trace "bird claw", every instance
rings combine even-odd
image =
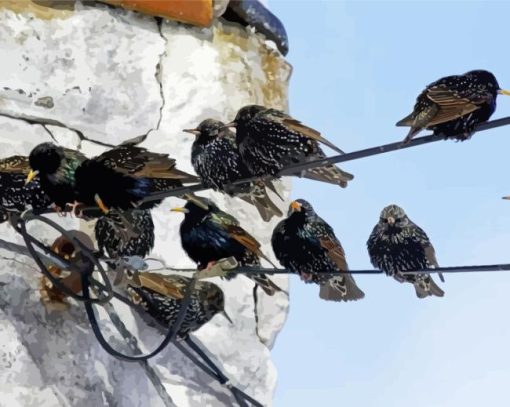
[[[60,217],[66,217],[67,215],[67,213],[63,211],[61,207],[55,204],[52,204],[51,207],[57,214]]]

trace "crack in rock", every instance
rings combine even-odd
[[[0,116],[5,117],[10,119],[23,121],[31,125],[38,125],[42,126],[49,135],[56,141],[55,137],[53,135],[46,126],[50,125],[66,129],[76,134],[81,142],[86,141],[105,147],[115,147],[114,145],[91,139],[87,138],[80,130],[73,128],[57,120],[39,117],[30,116],[26,115],[17,115],[4,112],[0,112]]]

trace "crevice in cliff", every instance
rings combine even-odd
[[[30,116],[26,115],[18,115],[4,112],[0,112],[0,116],[5,117],[10,119],[23,121],[31,125],[38,125],[42,126],[44,130],[48,133],[53,140],[56,141],[55,137],[51,132],[46,126],[54,126],[66,129],[76,134],[81,142],[86,141],[99,145],[103,147],[114,147],[114,145],[91,139],[87,137],[79,130],[71,127],[59,121],[51,119],[39,117]]]

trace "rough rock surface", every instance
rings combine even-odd
[[[77,2],[74,10],[23,11],[23,7],[0,8],[0,142],[3,156],[28,153],[35,143],[51,140],[93,155],[105,150],[101,143],[115,144],[132,137],[147,133],[144,146],[156,151],[168,152],[177,159],[179,168],[192,172],[189,155],[192,138],[180,130],[194,126],[207,116],[230,121],[239,107],[249,103],[259,103],[285,109],[290,68],[263,37],[243,28],[217,21],[210,29],[201,29],[166,21],[158,25],[155,19],[135,13],[98,4],[91,6]],[[163,403],[140,365],[116,360],[103,351],[90,331],[83,307],[71,300],[69,310],[49,311],[41,305],[38,289],[39,277],[31,260],[2,250],[0,254],[0,382],[1,406],[102,406],[159,406]],[[272,298],[259,294],[258,325],[255,321],[251,280],[240,276],[231,281],[216,281],[226,292],[226,309],[235,322],[231,325],[219,315],[194,335],[222,366],[232,381],[265,405],[270,405],[276,381],[276,372],[270,358],[270,348],[285,320],[288,304],[287,296],[279,295]],[[150,362],[177,406],[216,406],[234,404],[228,392],[191,364],[174,347],[170,347]],[[180,247],[178,228],[182,217],[167,210],[182,201],[172,197],[154,211],[157,241],[153,255],[176,267],[192,266]],[[265,252],[273,256],[268,243],[275,221],[264,225],[255,209],[237,200],[213,193],[205,193],[239,219],[246,228],[263,242]],[[143,330],[127,308],[116,306],[127,327],[139,336],[143,345],[155,347],[157,339]],[[21,242],[9,226],[0,225],[2,239]],[[71,219],[59,220],[69,227],[88,230],[91,226]],[[117,337],[101,312],[107,336]],[[284,196],[288,196],[289,184],[283,181],[279,186]],[[278,283],[287,288],[286,277],[275,277]],[[33,230],[42,234],[42,226],[33,225]],[[56,236],[45,235],[49,243]]]

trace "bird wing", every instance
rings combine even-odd
[[[113,169],[123,174],[138,177],[170,179],[188,179],[193,176],[180,171],[175,168],[176,161],[165,154],[156,153],[150,152],[144,148],[135,146],[134,144],[124,144],[107,151],[94,159],[98,160],[108,167]]]
[[[436,257],[435,250],[428,237],[424,230],[417,226],[416,227],[416,233],[415,235],[419,241],[424,251],[425,257],[430,265],[435,268],[440,268]],[[443,283],[445,281],[442,273],[438,273],[439,277]]]
[[[341,271],[347,271],[348,267],[345,256],[345,253],[340,243],[336,238],[327,237],[323,237],[319,239],[321,247],[326,249],[328,257],[334,262]]]
[[[29,162],[28,157],[16,155],[0,160],[0,172],[27,175],[30,171],[30,166]]]
[[[327,146],[341,154],[345,154],[342,150],[336,146],[331,142],[323,137],[320,132],[303,124],[303,123],[280,111],[275,109],[269,109],[261,114],[268,115],[276,121],[281,123],[281,125],[290,131],[298,133],[305,137],[321,143]]]
[[[168,277],[162,274],[156,273],[143,272],[145,273],[139,273],[138,276],[139,282],[142,287],[148,288],[162,295],[178,300],[184,298],[184,291],[186,286],[183,282],[177,281],[174,279],[169,279]]]
[[[472,112],[480,108],[482,103],[486,102],[486,99],[479,97],[479,94],[470,94],[466,92],[460,92],[456,89],[449,88],[444,85],[437,86],[433,86],[427,90],[427,97],[440,107],[434,116],[428,123],[429,126],[435,125],[456,119]]]
[[[225,230],[228,235],[247,249],[258,256],[273,264],[265,254],[260,250],[261,244],[251,235],[241,227],[238,220],[232,216],[222,211],[216,211],[210,214],[210,220],[217,226]]]

